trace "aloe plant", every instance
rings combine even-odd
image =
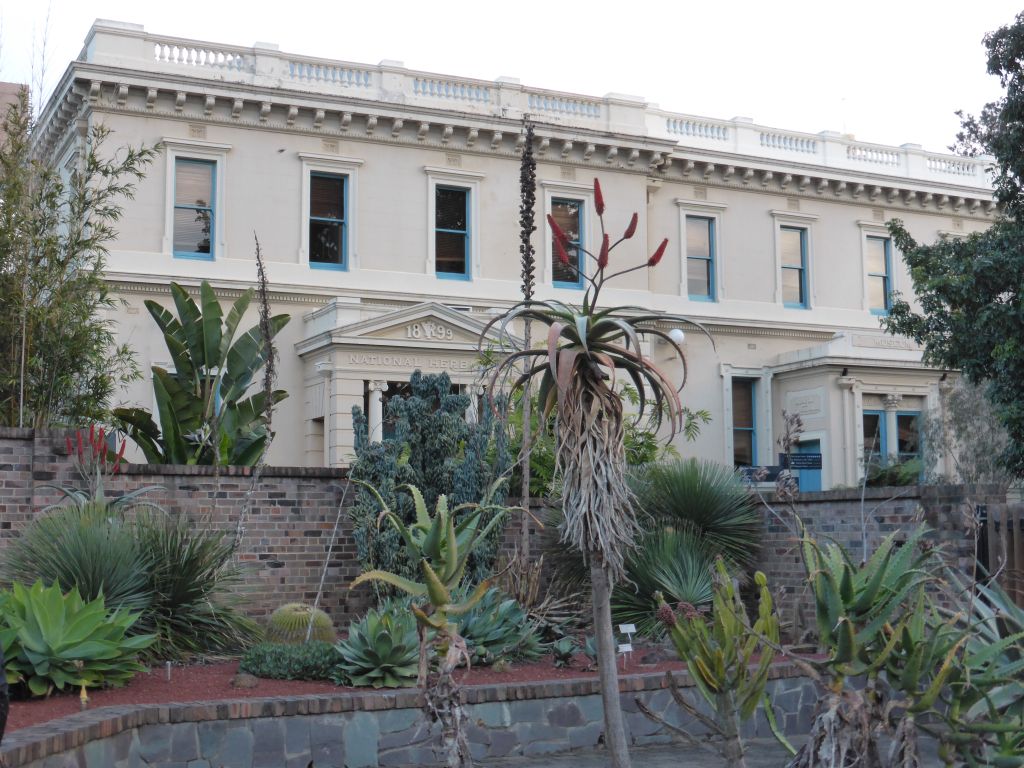
[[[722,755],[730,766],[745,767],[745,748],[741,735],[741,724],[751,718],[763,701],[774,729],[771,707],[765,696],[768,675],[779,643],[779,623],[764,573],[756,572],[754,579],[758,592],[758,614],[753,626],[749,623],[744,606],[723,559],[716,558],[710,617],[691,605],[682,604],[678,613],[667,604],[659,592],[656,596],[659,602],[658,617],[666,626],[680,659],[685,662],[699,694],[710,705],[713,716],[706,715],[695,701],[678,689],[670,675],[670,693],[685,711],[720,737]],[[694,737],[684,730],[669,724],[638,702],[644,713],[696,744]]]
[[[489,665],[501,659],[516,659],[536,660],[542,651],[536,629],[519,603],[496,588],[490,587],[476,605],[458,619],[458,631],[466,642],[471,663]]]
[[[64,595],[57,584],[46,587],[38,580],[30,588],[17,583],[0,598],[0,644],[6,656],[6,679],[9,684],[24,683],[33,696],[43,696],[70,686],[84,688],[124,684],[143,668],[136,657],[156,639],[151,635],[126,636],[139,615],[121,610],[107,611],[102,596],[85,603],[75,588]]]
[[[507,509],[492,507],[493,513],[487,522],[482,521],[485,508],[477,504],[461,504],[449,510],[447,496],[439,495],[433,515],[429,513],[421,492],[414,486],[401,486],[412,496],[415,512],[415,522],[407,526],[387,505],[376,489],[364,484],[381,506],[378,525],[386,520],[397,532],[405,544],[410,560],[419,564],[422,580],[418,581],[379,569],[364,572],[351,584],[353,588],[366,582],[379,581],[395,587],[413,597],[411,609],[418,623],[420,654],[417,681],[424,690],[424,707],[430,718],[441,723],[442,739],[449,766],[472,765],[472,759],[463,729],[464,714],[459,691],[451,673],[462,663],[470,661],[466,643],[459,633],[458,622],[486,593],[490,585],[488,580],[482,581],[467,597],[456,602],[454,597],[461,586],[470,552],[504,519]]]
[[[171,282],[171,293],[179,317],[152,300],[144,302],[161,330],[174,367],[173,372],[154,365],[152,372],[159,427],[147,410],[140,408],[120,408],[112,411],[118,426],[141,447],[149,463],[174,464],[208,464],[255,465],[270,437],[266,424],[267,394],[263,389],[245,397],[257,372],[265,365],[271,353],[272,338],[289,322],[289,315],[278,315],[269,319],[269,339],[257,324],[236,339],[237,329],[255,293],[249,288],[235,302],[225,318],[214,289],[204,280],[200,288],[200,307],[181,285]],[[283,390],[274,390],[269,398],[276,404],[288,395]]]

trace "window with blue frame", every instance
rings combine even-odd
[[[309,263],[312,268],[347,269],[347,246],[346,207],[347,177],[343,175],[313,172],[310,176]]]
[[[206,259],[214,259],[214,229],[215,213],[214,209],[216,161],[181,158],[175,158],[175,169],[173,233],[173,253],[175,257]]]
[[[756,381],[752,379],[733,378],[732,383],[732,410],[733,432],[734,466],[739,467],[754,466],[756,462]]]
[[[865,410],[862,417],[864,448],[863,460],[866,468],[879,467],[886,465],[887,451],[886,418],[884,411],[877,411]]]
[[[887,314],[891,306],[890,272],[891,268],[891,239],[886,237],[866,237],[867,280],[868,302],[870,310],[873,314]]]
[[[686,216],[686,259],[687,289],[689,298],[694,300],[715,301],[714,263],[715,259],[715,220],[708,217]]]
[[[584,255],[580,248],[583,238],[583,200],[556,198],[551,201],[551,215],[567,237],[571,247],[567,248],[570,264],[563,264],[558,257],[553,235],[551,247],[552,259],[552,281],[556,287],[582,288],[583,284]]]
[[[807,296],[807,232],[806,228],[790,227],[780,227],[780,245],[782,289],[783,302],[786,307],[803,308],[808,307]]]
[[[447,278],[468,279],[470,275],[469,261],[470,247],[469,212],[470,192],[467,188],[436,186],[435,191],[435,272],[438,277]]]
[[[897,459],[901,464],[911,460],[921,458],[920,412],[898,412],[896,418],[897,429],[896,454]]]

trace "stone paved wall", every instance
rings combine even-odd
[[[784,621],[792,621],[796,628],[791,639],[799,639],[800,634],[814,625],[813,599],[807,590],[804,569],[791,526],[793,512],[799,516],[809,532],[820,540],[833,539],[846,547],[855,562],[863,557],[862,531],[866,531],[868,557],[885,537],[893,533],[910,531],[923,521],[931,530],[927,538],[931,545],[940,546],[945,562],[964,573],[971,573],[975,563],[974,541],[965,528],[965,514],[979,504],[989,504],[1005,501],[1005,491],[992,487],[937,486],[907,487],[865,489],[862,503],[860,490],[827,491],[801,494],[791,506],[781,504],[772,496],[765,500],[779,516],[765,512],[764,533],[759,566],[765,573],[772,589],[783,592],[785,596],[780,605]]]
[[[365,768],[438,765],[436,734],[425,724],[416,691],[400,691],[246,700],[232,702],[104,708],[12,733],[0,753],[10,768],[309,768]],[[539,755],[597,747],[603,731],[601,699],[595,679],[497,686],[477,686],[466,689],[469,741],[476,760],[515,755]],[[622,678],[622,701],[630,743],[638,745],[672,742],[674,736],[639,712],[637,698],[671,722],[698,736],[705,731],[676,706],[659,673]],[[790,736],[807,732],[816,697],[813,685],[787,663],[775,666],[769,688],[781,725]],[[769,736],[765,719],[759,712],[746,726],[747,736]],[[676,678],[689,689],[688,676],[681,674]]]

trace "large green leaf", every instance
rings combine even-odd
[[[221,361],[220,352],[222,336],[222,310],[216,295],[208,282],[203,281],[200,288],[202,308],[203,362],[205,369],[209,372],[220,366]]]

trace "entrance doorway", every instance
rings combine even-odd
[[[822,490],[821,469],[802,469],[797,470],[800,492],[805,492],[818,491]],[[796,447],[796,454],[818,453],[822,452],[820,440],[809,440],[799,442]]]

